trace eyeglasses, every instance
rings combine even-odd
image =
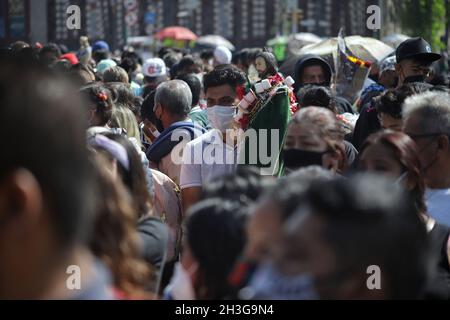
[[[443,133],[432,133],[428,134],[418,134],[416,135],[412,134],[408,134],[411,138],[412,139],[417,143],[419,139],[426,138],[435,137],[443,135],[445,135],[450,138],[447,134]],[[432,139],[424,146],[417,151],[420,153],[421,153],[425,150],[436,141],[433,139]]]

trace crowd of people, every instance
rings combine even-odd
[[[90,45],[85,37],[79,50],[72,52],[57,44],[38,45],[16,42],[1,50],[0,65],[0,172],[0,299],[156,299],[177,300],[266,299],[270,300],[349,299],[450,299],[450,78],[434,66],[441,58],[423,38],[406,39],[391,55],[378,62],[355,102],[335,94],[333,83],[335,68],[324,58],[313,54],[299,57],[291,76],[279,73],[276,59],[267,49],[247,48],[233,53],[224,46],[199,53],[163,47],[154,57],[144,61],[134,50],[125,50],[119,55],[113,53],[107,43],[102,40]],[[67,286],[70,266],[81,269],[79,287]],[[276,131],[276,135],[259,135],[255,143],[244,134],[251,131]],[[256,146],[255,163],[249,163],[251,152],[241,152],[243,146]],[[270,168],[262,164],[266,148],[272,153]]]

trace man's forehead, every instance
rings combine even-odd
[[[428,61],[426,61],[415,59],[407,59],[406,58],[405,63],[410,65],[412,67],[430,67],[432,63]]]
[[[304,68],[304,72],[314,72],[312,71],[319,72],[323,72],[323,67],[319,64],[315,65],[311,65],[307,66]]]
[[[220,98],[229,97],[234,98],[236,95],[236,93],[232,86],[228,84],[224,84],[224,85],[213,87],[208,88],[206,95],[207,98],[214,98],[218,99]]]

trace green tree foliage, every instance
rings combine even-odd
[[[397,15],[400,24],[405,33],[411,36],[421,36],[430,42],[435,51],[445,48],[445,44],[441,41],[441,37],[445,34],[446,22],[446,0],[394,0]]]

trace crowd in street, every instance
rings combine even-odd
[[[299,56],[292,74],[282,74],[274,55],[265,48],[247,48],[234,52],[222,46],[200,52],[163,47],[145,62],[132,48],[116,54],[104,40],[91,44],[82,36],[79,49],[71,52],[59,44],[33,45],[19,41],[2,50],[0,58],[0,242],[0,299],[25,299],[216,300],[229,299],[249,300],[372,299],[450,299],[450,76],[437,66],[443,58],[420,36],[404,41],[388,56],[372,65],[370,75],[354,102],[335,91],[336,68],[327,58],[311,54]]]

